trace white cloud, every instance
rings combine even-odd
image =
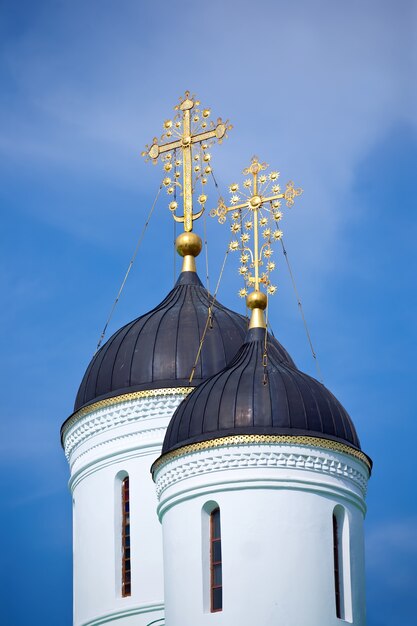
[[[213,114],[231,118],[235,127],[227,143],[215,151],[214,167],[222,189],[238,176],[253,152],[281,170],[284,180],[294,178],[306,191],[288,221],[288,245],[295,244],[309,284],[317,269],[331,271],[330,257],[343,261],[344,227],[357,217],[358,207],[350,207],[352,186],[359,163],[398,122],[417,123],[417,108],[410,85],[415,82],[412,70],[413,6],[403,2],[402,10],[388,2],[313,3],[306,0],[295,3],[259,1],[255,9],[249,1],[223,3],[215,0],[201,10],[183,0],[170,12],[162,5],[148,8],[134,1],[120,5],[91,3],[59,4],[39,12],[31,27],[21,37],[9,38],[4,44],[5,65],[16,96],[1,107],[6,124],[0,146],[25,172],[35,167],[41,177],[51,180],[51,168],[62,185],[61,194],[72,187],[74,210],[57,209],[53,201],[34,208],[41,217],[92,240],[97,238],[96,217],[104,214],[101,201],[75,194],[73,178],[91,181],[91,189],[111,184],[121,200],[128,192],[152,194],[162,171],[142,162],[139,155],[144,144],[161,131],[161,125],[184,88],[189,87],[213,107]],[[110,239],[113,235],[112,222],[120,218],[107,215]]]
[[[88,28],[96,15],[94,3],[71,9],[66,5],[55,5],[55,12],[40,14],[35,27],[6,45],[6,67],[28,107],[9,115],[15,122],[7,134],[16,135],[23,150],[38,143],[40,156],[54,155],[45,148],[55,144],[56,154],[72,159],[75,155],[66,151],[56,125],[86,143],[95,139],[121,150],[136,151],[155,134],[186,83],[194,83],[202,96],[211,100],[219,114],[228,115],[238,121],[233,151],[240,155],[244,144],[250,143],[249,151],[264,149],[270,154],[283,152],[291,159],[308,162],[314,172],[325,163],[339,178],[339,183],[349,179],[351,160],[364,153],[376,136],[400,116],[417,115],[407,92],[411,76],[412,7],[401,12],[388,3],[352,3],[342,6],[333,2],[322,2],[320,12],[313,2],[292,3],[259,2],[254,27],[251,2],[212,3],[202,14],[186,13],[180,3],[169,21],[159,20],[158,8],[147,12],[136,2],[124,3],[124,11],[107,7],[93,31]],[[31,116],[52,130],[52,135],[36,132],[36,123],[32,127],[33,144],[28,136]],[[201,29],[221,12],[222,19],[216,19],[215,32],[202,35]],[[184,49],[178,34],[181,27],[187,31],[187,45]],[[78,154],[80,166],[84,164],[83,156]],[[155,25],[159,30],[149,35]],[[116,167],[112,175],[121,174]]]

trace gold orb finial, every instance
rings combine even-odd
[[[247,307],[252,310],[257,309],[265,310],[267,306],[267,298],[266,294],[260,291],[253,291],[247,296],[246,301]]]
[[[190,255],[194,257],[198,256],[202,249],[202,241],[200,237],[196,234],[192,232],[183,232],[177,237],[176,242],[176,249],[180,256],[184,257]]]
[[[176,249],[179,255],[183,257],[183,262],[182,271],[191,271],[196,272],[195,258],[199,255],[202,249],[202,240],[198,235],[192,232],[183,232],[176,238]]]

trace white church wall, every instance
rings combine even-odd
[[[180,393],[170,394],[162,393],[151,398],[146,397],[94,409],[64,431],[64,445],[71,469],[70,487],[73,498],[74,543],[73,550],[74,572],[74,626],[98,626],[105,623],[131,626],[145,626],[163,618],[163,572],[161,528],[156,513],[157,499],[150,471],[151,464],[159,456],[166,428],[173,411],[185,395]],[[122,564],[121,545],[121,478],[129,475],[130,503],[132,587],[130,597],[121,597]],[[159,626],[163,621],[157,621],[154,626]]]
[[[365,626],[365,599],[363,541],[364,500],[368,471],[362,462],[342,453],[303,446],[257,445],[203,450],[167,462],[156,473],[157,489],[160,497],[159,512],[163,528],[166,626],[191,626],[208,624],[250,626],[254,624],[284,624],[288,626],[334,626],[346,623]],[[332,510],[338,505],[344,508],[349,522],[351,606],[350,620],[336,618],[333,548]],[[223,585],[223,611],[210,613],[207,538],[208,526],[204,519],[204,509],[212,501],[220,506],[221,518]]]

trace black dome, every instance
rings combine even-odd
[[[77,394],[74,411],[92,402],[126,393],[147,389],[188,386],[190,377],[207,319],[208,309],[212,299],[195,272],[183,272],[172,290],[157,307],[118,330],[95,355],[87,369]],[[212,310],[212,322],[205,338],[192,383],[196,385],[225,367],[240,348],[247,332],[247,319],[215,301]],[[275,339],[271,339],[280,358],[293,365],[289,355]]]
[[[190,444],[230,436],[247,434],[309,436],[333,440],[360,449],[360,443],[353,424],[347,412],[330,391],[315,379],[300,371],[288,360],[283,360],[274,343],[269,343],[266,369],[263,364],[265,330],[255,328],[248,332],[247,340],[241,347],[230,365],[201,384],[179,405],[170,422],[163,445],[162,454]],[[267,383],[263,384],[265,372]]]

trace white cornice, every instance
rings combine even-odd
[[[65,454],[68,460],[77,448],[93,437],[119,427],[135,422],[139,422],[163,418],[170,419],[176,408],[187,394],[182,390],[172,390],[168,395],[167,390],[161,389],[159,395],[156,391],[149,397],[131,397],[109,405],[91,406],[92,410],[75,421],[66,428],[63,435],[63,442]],[[110,437],[114,441],[118,437]],[[143,429],[149,430],[149,427]]]
[[[256,469],[271,469],[282,470],[274,475],[278,481],[281,477],[288,479],[288,470],[292,470],[291,475],[296,475],[301,470],[310,474],[322,475],[335,477],[347,481],[365,498],[369,472],[364,463],[344,453],[307,446],[282,444],[260,444],[236,446],[225,448],[212,449],[201,451],[171,460],[157,470],[155,474],[156,487],[158,499],[163,500],[165,491],[172,486],[180,488],[179,483],[193,477],[204,476],[207,483],[216,479],[207,476],[216,472],[220,472],[244,469],[253,470],[252,476],[258,475]]]

